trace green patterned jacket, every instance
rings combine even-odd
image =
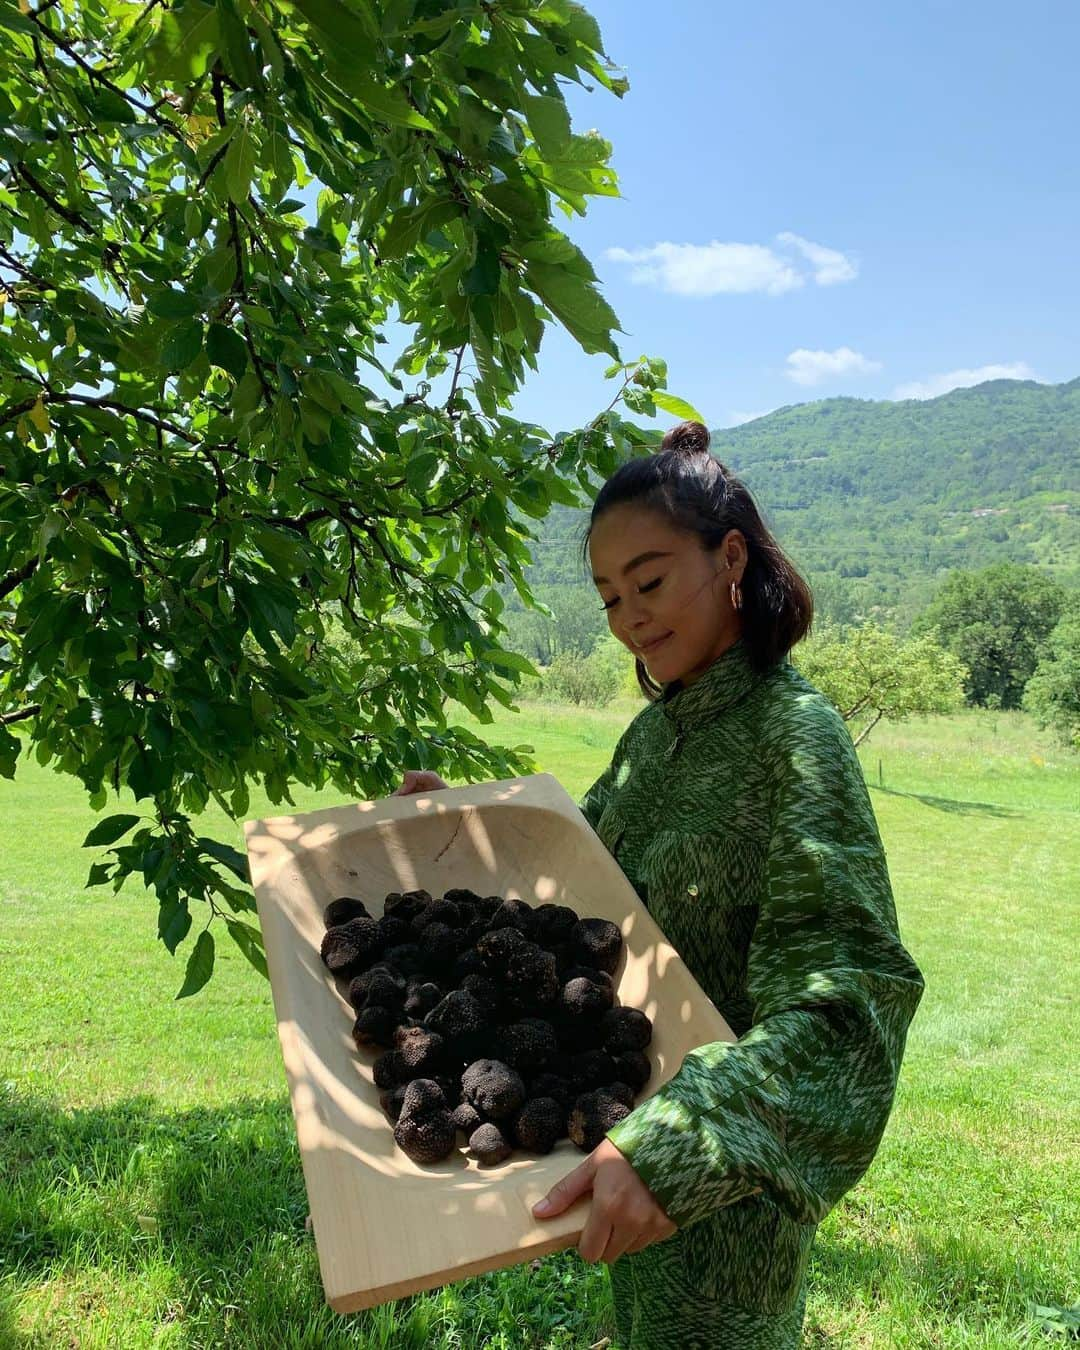
[[[798,1224],[816,1224],[863,1174],[875,1153],[891,1109],[907,1031],[924,989],[920,972],[901,943],[882,845],[851,737],[836,710],[787,662],[757,675],[740,641],[688,688],[671,687],[633,720],[616,747],[612,763],[586,795],[582,809],[698,982],[740,1039],[702,1046],[688,1054],[677,1074],[608,1134],[681,1229],[757,1191]]]

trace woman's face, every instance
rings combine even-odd
[[[731,604],[730,582],[741,581],[748,553],[742,532],[730,530],[719,547],[706,552],[697,536],[674,528],[658,513],[630,504],[621,504],[606,510],[593,527],[589,543],[593,578],[605,607],[611,632],[644,664],[650,677],[660,685],[677,680],[690,685],[742,634],[742,620]]]

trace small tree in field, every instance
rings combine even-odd
[[[504,647],[499,583],[511,582],[528,604],[529,518],[581,501],[584,487],[657,439],[622,419],[618,396],[587,428],[556,437],[507,413],[551,321],[563,323],[586,353],[608,352],[630,411],[684,410],[665,394],[662,363],[617,364],[616,322],[586,258],[554,222],[554,209],[582,214],[590,197],[618,192],[605,140],[572,132],[562,89],[568,81],[624,92],[593,19],[573,0],[79,0],[0,3],[0,643],[0,772],[13,777],[20,748],[82,781],[95,810],[125,787],[141,808],[102,819],[86,843],[110,847],[88,879],[117,889],[133,874],[157,895],[159,935],[172,953],[188,936],[195,901],[264,969],[243,856],[192,824],[209,801],[242,818],[254,782],[280,803],[294,782],[369,798],[387,793],[407,763],[474,780],[523,771],[527,747],[491,747],[448,720],[448,700],[490,721],[490,699],[508,705],[528,661]],[[181,993],[195,992],[213,971],[213,934],[201,922]],[[406,336],[389,352],[386,331]]]
[[[1070,598],[1060,621],[1048,638],[1044,655],[1025,688],[1023,703],[1025,709],[1033,714],[1041,726],[1052,728],[1062,743],[1080,751],[1080,597],[1074,593]]]
[[[855,745],[861,744],[882,719],[897,721],[915,713],[944,713],[962,706],[965,668],[930,635],[903,640],[876,625],[869,624],[854,628],[827,629],[794,649],[796,666],[830,699],[850,725]]]

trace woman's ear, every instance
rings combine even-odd
[[[732,529],[725,536],[720,546],[720,555],[723,565],[727,567],[732,574],[732,580],[740,580],[746,566],[748,557],[748,550],[745,537],[740,530]]]

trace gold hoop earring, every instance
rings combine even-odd
[[[732,608],[737,612],[741,611],[743,607],[743,598],[740,584],[733,579],[730,585],[730,593]]]

